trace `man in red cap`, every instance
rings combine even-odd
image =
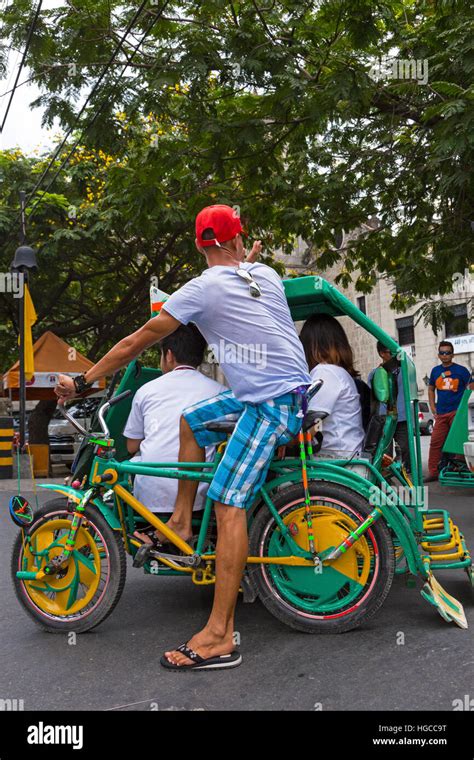
[[[196,246],[206,259],[208,268],[169,297],[160,313],[131,335],[121,341],[79,379],[61,375],[56,391],[59,397],[67,398],[84,389],[91,383],[125,366],[142,352],[174,331],[182,324],[195,323],[211,348],[225,375],[231,390],[187,408],[181,420],[179,461],[204,461],[205,447],[226,441],[227,433],[207,429],[210,423],[218,421],[234,422],[235,426],[207,494],[214,501],[218,532],[216,551],[216,581],[213,607],[208,624],[185,644],[166,652],[160,663],[168,669],[198,669],[235,667],[242,661],[233,644],[235,606],[248,552],[246,510],[252,503],[265,478],[275,449],[293,439],[301,427],[302,390],[311,383],[304,352],[291,317],[281,280],[272,267],[246,260],[240,218],[230,206],[216,205],[203,209],[196,218]],[[192,511],[197,485],[195,481],[180,480],[175,508],[168,525],[185,540],[190,539]],[[258,242],[252,249],[252,258],[258,254],[261,246]]]

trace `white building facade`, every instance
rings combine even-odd
[[[360,294],[353,283],[346,288],[336,285],[340,291],[401,345],[411,355],[417,370],[418,389],[420,399],[427,399],[427,382],[433,367],[439,363],[437,355],[439,341],[447,339],[454,345],[454,361],[474,371],[474,317],[471,306],[474,289],[474,276],[464,273],[457,281],[455,290],[449,300],[452,316],[437,334],[419,318],[417,312],[421,304],[416,305],[404,313],[395,312],[391,307],[392,296],[395,290],[394,284],[382,276],[378,278],[376,286],[370,294]],[[367,379],[368,372],[380,362],[374,338],[345,317],[340,319],[345,329],[354,352],[355,364],[363,379]],[[316,273],[314,266],[305,254],[306,245],[301,241],[291,256],[277,253],[276,258],[284,262],[288,273],[301,274],[307,272]],[[332,268],[316,272],[333,284],[340,270],[340,266],[336,265]],[[356,280],[357,273],[353,273]]]

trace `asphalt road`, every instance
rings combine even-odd
[[[474,698],[473,593],[464,571],[454,571],[437,575],[448,591],[463,603],[471,628],[466,631],[444,622],[414,588],[407,588],[403,579],[397,577],[382,610],[366,626],[342,635],[314,636],[293,632],[274,619],[259,602],[250,605],[239,602],[236,627],[240,635],[243,664],[235,670],[203,673],[175,673],[163,671],[158,660],[164,650],[185,640],[205,623],[210,607],[213,589],[196,587],[187,579],[155,578],[130,567],[124,594],[113,614],[96,630],[78,637],[76,645],[69,645],[66,636],[44,633],[21,609],[13,593],[9,571],[10,552],[16,528],[5,515],[8,493],[0,493],[0,610],[0,699],[23,699],[25,710],[43,709],[90,710],[314,710],[452,710],[454,701]],[[468,545],[474,547],[474,492],[443,489],[437,484],[430,486],[430,507],[448,507],[467,537]],[[41,494],[41,501],[51,497]]]

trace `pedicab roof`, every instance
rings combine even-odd
[[[305,276],[284,280],[283,282],[287,299],[294,321],[305,320],[314,313],[325,313],[335,317],[347,316],[357,323],[392,350],[398,352],[401,348],[396,342],[335,287],[321,277],[317,276]]]
[[[347,316],[372,335],[375,339],[380,341],[396,355],[403,359],[402,364],[406,367],[409,395],[410,399],[418,399],[418,392],[415,366],[411,359],[396,341],[366,315],[335,287],[320,276],[302,276],[283,280],[285,292],[292,316],[295,321],[305,320],[315,313],[325,313],[335,317]]]

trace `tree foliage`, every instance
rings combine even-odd
[[[263,238],[267,251],[277,248],[290,252],[298,235],[308,242],[320,268],[339,262],[342,278],[356,277],[359,290],[368,292],[381,272],[397,282],[394,304],[401,308],[412,299],[451,292],[453,276],[473,264],[473,209],[474,85],[474,9],[470,2],[399,0],[322,0],[318,2],[276,0],[173,2],[157,0],[147,5],[77,125],[75,115],[111,57],[139,3],[113,0],[76,0],[42,13],[27,62],[42,92],[37,104],[43,106],[46,125],[58,117],[63,128],[74,127],[86,153],[49,188],[56,221],[53,232],[44,220],[48,196],[33,211],[38,233],[49,236],[40,258],[49,256],[55,285],[43,311],[62,323],[65,335],[88,336],[91,357],[109,341],[119,338],[142,309],[150,273],[157,273],[173,287],[199,271],[200,263],[193,249],[192,222],[195,214],[205,203],[222,202],[237,206],[252,235]],[[90,165],[87,151],[114,157],[100,169],[104,187],[72,226],[57,204],[62,192],[71,204],[83,198]],[[34,0],[15,0],[1,12],[5,35],[17,47],[21,47]],[[381,225],[343,250],[334,249],[334,231],[354,229],[375,214]],[[13,230],[6,231],[8,212],[1,210],[0,220],[11,247]],[[61,294],[72,295],[70,314],[66,316]]]

